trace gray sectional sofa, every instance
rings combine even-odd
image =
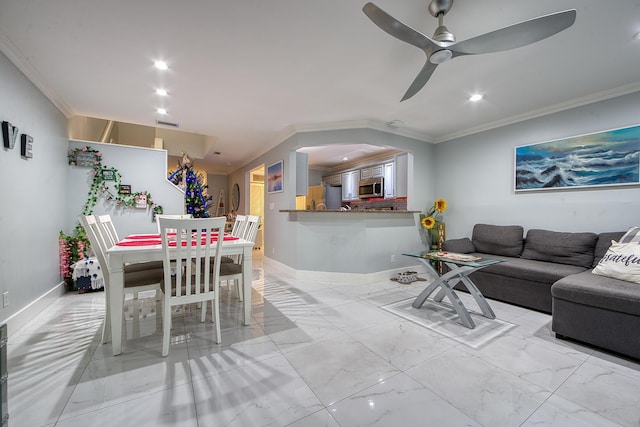
[[[629,356],[640,360],[640,341],[637,334],[640,329],[640,284],[592,274],[591,270],[603,257],[613,240],[619,240],[625,232],[597,233],[571,233],[532,229],[524,236],[523,227],[475,224],[471,238],[446,240],[442,249],[452,252],[468,253],[483,257],[501,259],[505,261],[471,273],[470,277],[486,297],[552,314],[552,329],[559,338],[571,338]]]

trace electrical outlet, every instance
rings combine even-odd
[[[8,291],[7,291],[3,293],[3,307],[7,307],[9,304],[9,295]]]
[[[391,254],[390,258],[390,262],[393,263],[397,262],[396,261],[396,256],[395,254]]]

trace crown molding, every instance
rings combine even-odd
[[[640,91],[640,82],[630,84],[621,86],[611,89],[591,94],[568,101],[548,106],[519,115],[513,116],[500,120],[441,136],[432,142],[439,143],[471,135],[512,124],[548,115],[594,103]]]
[[[68,120],[75,115],[73,111],[54,91],[49,88],[40,74],[35,69],[28,60],[5,33],[0,30],[0,49],[9,59],[27,78],[35,86],[64,114]]]

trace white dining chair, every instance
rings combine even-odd
[[[220,270],[220,280],[228,283],[233,282],[236,289],[236,293],[241,302],[244,297],[244,291],[243,272],[244,268],[242,255],[233,256],[232,262],[222,262]],[[255,243],[256,236],[260,225],[260,216],[249,215],[246,220],[246,224],[242,236],[236,236]]]
[[[110,273],[108,259],[106,252],[109,246],[100,228],[96,219],[92,214],[87,216],[81,216],[80,220],[86,232],[101,269],[104,279],[105,284],[106,312],[102,335],[102,343],[108,342],[110,338],[110,296],[109,287]],[[163,271],[155,261],[148,263],[137,263],[124,266],[124,288],[125,293],[135,293],[148,290],[155,290],[158,294],[161,290],[160,284],[163,278]]]
[[[99,227],[101,225],[101,230],[105,239],[110,245],[108,246],[114,246],[120,240],[110,215],[108,213],[103,215],[98,215],[97,219]]]
[[[201,322],[205,322],[207,302],[211,302],[213,314],[211,320],[215,323],[216,333],[216,342],[221,343],[221,337],[219,307],[219,284],[220,256],[225,225],[226,217],[185,219],[167,218],[160,217],[159,223],[163,249],[164,274],[163,285],[164,294],[163,309],[163,336],[162,357],[167,356],[169,351],[172,307],[186,304],[201,303]],[[210,243],[219,237],[221,238],[214,246]],[[170,233],[175,230],[175,237]]]
[[[117,231],[110,215],[109,214],[97,215],[97,224],[102,234],[102,239],[106,245],[105,246],[107,249],[117,244],[120,240]],[[151,261],[146,262],[127,264],[126,268],[129,272],[141,270],[158,269],[162,269],[163,265],[162,261]],[[160,287],[158,284],[156,291],[156,300],[160,300]],[[134,294],[134,298],[138,299],[139,295],[136,291]]]
[[[161,234],[159,218],[173,219],[188,219],[194,217],[190,214],[157,214],[155,217],[156,219],[158,234]],[[175,230],[171,231],[169,232],[175,232]]]
[[[237,215],[234,222],[231,232],[229,234],[234,237],[243,238],[247,225],[247,215]],[[222,262],[225,263],[239,262],[239,255],[234,255],[232,256],[222,256]]]

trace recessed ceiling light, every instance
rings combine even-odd
[[[154,66],[160,70],[167,70],[168,68],[168,66],[166,62],[158,60],[154,62]]]
[[[164,89],[156,89],[155,93],[160,96],[167,96],[168,94],[168,92]]]
[[[158,114],[165,115],[168,113],[166,109],[162,108],[158,108],[157,111]]]
[[[348,161],[349,160],[348,157],[346,157],[346,156],[342,158],[342,161]]]
[[[469,101],[476,102],[481,100],[485,97],[484,96],[483,94],[474,94],[469,97]]]

